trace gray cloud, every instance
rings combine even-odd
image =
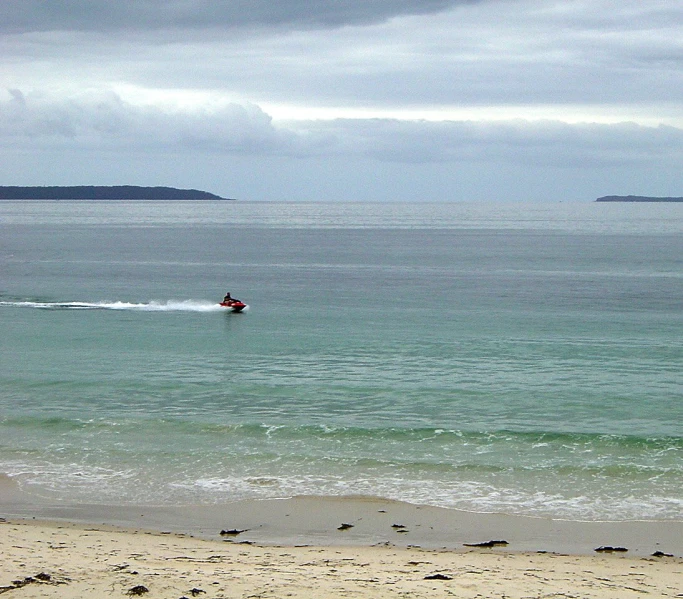
[[[227,104],[208,113],[202,110],[181,112],[164,110],[154,106],[137,106],[126,102],[113,92],[91,92],[67,99],[54,98],[40,94],[26,96],[20,90],[12,89],[10,99],[0,107],[0,140],[13,145],[24,143],[45,143],[92,148],[124,148],[128,147],[156,149],[179,146],[189,149],[202,148],[206,151],[216,151],[245,153],[258,152],[269,153],[293,143],[288,132],[275,130],[269,116],[255,105]]]
[[[0,105],[0,139],[15,146],[48,143],[53,146],[125,150],[129,148],[170,151],[184,150],[209,154],[277,156],[300,158],[328,156],[366,158],[395,163],[453,163],[492,160],[508,163],[612,165],[658,161],[683,161],[683,130],[673,127],[645,127],[631,123],[611,124],[569,124],[556,121],[529,121],[521,119],[496,122],[457,121],[432,122],[385,119],[340,119],[277,124],[257,105],[232,103],[210,110],[163,110],[156,107],[130,105],[113,93],[92,93],[65,100],[41,96],[33,97],[13,88],[7,101]]]
[[[342,107],[484,106],[488,105],[663,104],[683,101],[683,48],[681,30],[683,7],[655,0],[646,3],[625,0],[617,6],[603,2],[535,2],[510,0],[475,3],[455,2],[313,2],[314,9],[302,2],[266,3],[250,0],[250,11],[239,2],[210,2],[204,11],[194,2],[165,2],[169,11],[159,11],[156,2],[86,2],[90,10],[65,12],[61,1],[40,2],[43,11],[55,10],[56,18],[44,20],[57,30],[63,19],[84,19],[83,32],[44,32],[39,34],[6,36],[0,51],[4,57],[7,87],[41,85],[124,81],[141,87],[212,90],[256,102]],[[298,22],[321,27],[338,14],[341,22],[360,22],[369,26],[344,28],[322,33],[313,29],[292,32]],[[254,32],[246,26],[248,20],[283,24],[283,29]],[[178,14],[193,7],[203,29],[194,30]],[[407,16],[407,10],[417,13],[459,5],[458,9],[435,15]],[[11,12],[7,7],[24,5],[28,16],[35,2],[4,1],[0,9]],[[405,16],[380,25],[372,21],[392,14]],[[97,17],[99,11],[114,10],[122,19]],[[177,30],[156,30],[161,22],[177,24]],[[91,28],[99,23],[116,31],[97,33]],[[136,31],[117,26],[130,18]],[[134,19],[128,11],[142,11],[146,14]],[[210,27],[235,27],[227,33]]]
[[[375,160],[402,163],[458,164],[483,161],[514,165],[591,166],[641,165],[658,163],[679,164],[683,159],[683,129],[663,126],[647,127],[631,123],[605,124],[569,124],[557,121],[530,121],[522,119],[490,122],[472,121],[447,121],[437,122],[393,120],[389,119],[341,120],[316,122],[313,128],[318,138],[333,139],[335,152],[348,156],[366,156]]]
[[[0,177],[8,184],[128,183],[203,186],[224,194],[263,199],[322,198],[451,197],[521,197],[554,197],[562,185],[565,198],[574,197],[580,184],[588,197],[618,192],[651,195],[681,195],[683,152],[683,4],[663,0],[284,0],[0,0]]]
[[[333,28],[351,24],[377,23],[401,15],[438,12],[459,4],[466,4],[481,0],[245,0],[219,1],[215,0],[4,0],[0,6],[0,28],[6,31],[20,32],[41,31],[83,31],[179,29],[234,29],[244,27],[287,27],[296,29]]]

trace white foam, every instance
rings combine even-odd
[[[172,311],[193,312],[217,312],[226,310],[221,304],[197,300],[169,300],[164,302],[152,301],[145,303],[139,303],[119,301],[84,302],[51,302],[29,301],[0,301],[0,306],[60,310],[118,310],[166,312]]]

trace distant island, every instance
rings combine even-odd
[[[145,187],[124,185],[122,186],[36,186],[32,187],[18,186],[0,186],[0,199],[11,200],[29,199],[34,200],[230,200],[208,192],[192,189],[180,189],[168,187]]]
[[[658,197],[636,196],[632,195],[624,196],[611,195],[598,198],[595,202],[683,202],[683,197]]]

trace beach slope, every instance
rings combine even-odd
[[[675,556],[630,558],[614,554],[588,556],[499,552],[495,549],[471,549],[464,551],[441,551],[385,545],[365,547],[263,546],[239,543],[233,540],[211,541],[188,536],[23,520],[0,521],[0,594],[25,599],[44,597],[74,598],[143,596],[151,598],[178,599],[185,597],[223,598],[232,597],[286,597],[301,598],[352,597],[363,598],[435,597],[528,599],[533,598],[627,598],[648,596],[661,598],[682,597],[683,561]]]

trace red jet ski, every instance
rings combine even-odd
[[[219,305],[230,310],[233,312],[241,312],[247,305],[240,300],[233,298],[225,298]]]

